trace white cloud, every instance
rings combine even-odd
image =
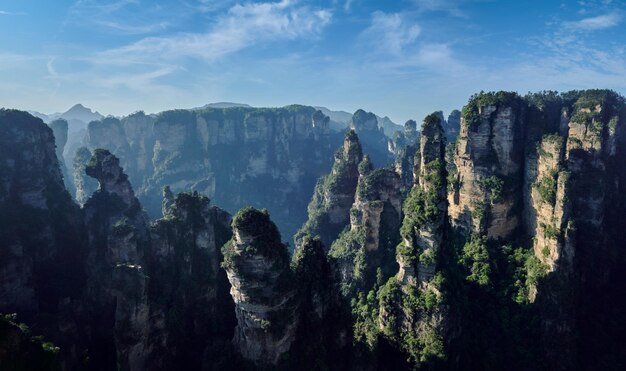
[[[604,29],[616,26],[620,23],[622,18],[620,14],[616,13],[612,13],[593,17],[585,18],[581,20],[572,22],[565,22],[566,27],[574,29],[583,30],[597,30]]]
[[[208,61],[215,61],[225,56],[256,44],[281,40],[292,40],[317,36],[331,20],[333,14],[327,9],[313,9],[307,6],[301,6],[290,0],[283,0],[279,2],[274,2],[237,4],[230,8],[226,15],[220,17],[207,33],[185,33],[164,37],[148,37],[126,46],[101,52],[98,57],[113,60],[121,60],[132,63],[143,63],[147,61],[164,60],[175,60],[187,57],[199,58]]]
[[[461,3],[465,1],[461,0],[412,0],[417,7],[418,11],[425,12],[438,11],[447,13],[453,16],[460,17],[466,17],[466,15],[460,8]]]
[[[54,67],[54,62],[56,58],[53,57],[48,61],[46,65],[48,73],[49,73],[50,77],[54,77],[52,78],[58,77],[58,74]]]
[[[414,43],[421,32],[421,28],[415,23],[408,21],[404,15],[400,13],[392,13],[390,14],[379,11],[375,11],[372,15],[371,25],[360,35],[366,40],[368,44],[379,52],[390,52],[395,54],[399,54],[407,47]]]
[[[0,15],[6,15],[11,16],[20,15],[24,15],[27,13],[21,12],[12,12],[0,10]]]
[[[96,21],[95,23],[99,25],[124,34],[145,34],[152,33],[158,31],[165,30],[169,26],[169,22],[160,22],[153,24],[144,25],[138,26],[122,24],[117,22],[109,21]]]

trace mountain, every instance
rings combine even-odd
[[[46,124],[25,112],[0,109],[0,288],[0,313],[16,313],[0,316],[0,369],[125,370],[305,369],[368,370],[622,369],[626,361],[626,250],[622,249],[626,236],[626,100],[610,89],[559,93],[547,91],[524,96],[504,91],[474,94],[460,113],[459,136],[451,142],[440,110],[423,118],[418,136],[416,122],[407,122],[403,138],[411,141],[392,165],[375,163],[369,156],[385,138],[374,114],[359,110],[351,117],[351,129],[333,142],[326,115],[312,107],[292,106],[276,109],[240,108],[168,111],[152,117],[140,112],[121,119],[109,117],[89,124],[88,141],[112,148],[83,148],[73,172],[80,185],[86,176],[98,184],[80,206],[72,200],[64,184],[55,141],[64,139],[65,123]],[[217,174],[215,181],[228,196],[254,197],[260,206],[243,206],[231,214],[203,194],[209,174]],[[291,253],[277,221],[292,217],[304,198],[310,203]],[[141,192],[159,189],[160,216],[151,218],[143,209]],[[317,186],[309,192],[291,189],[293,198],[282,199],[285,190],[319,171]],[[134,180],[142,184],[135,194]]]
[[[90,123],[84,140],[85,147],[91,151],[100,148],[108,149],[119,158],[132,183],[136,185],[138,197],[150,216],[155,218],[161,215],[161,192],[166,185],[175,192],[192,190],[201,192],[232,213],[245,206],[266,207],[288,242],[306,219],[306,206],[312,194],[317,178],[329,170],[332,164],[334,150],[341,142],[344,132],[334,132],[329,129],[329,118],[313,107],[303,106],[288,106],[281,108],[253,108],[241,107],[167,111],[156,115],[146,115],[140,112],[119,119],[110,117]],[[384,166],[393,162],[393,156],[387,151],[387,139],[378,127],[372,113],[373,126],[361,125],[357,118],[355,130],[361,136],[364,149],[370,152],[375,165]],[[80,176],[83,166],[72,159],[66,167],[71,169],[75,163],[79,173],[73,176],[79,184],[89,186],[89,180]],[[83,203],[91,191],[81,189],[78,183],[76,189]]]
[[[217,102],[213,103],[210,103],[205,105],[201,107],[195,108],[195,110],[201,110],[209,108],[217,108],[221,109],[226,108],[253,108],[253,107],[247,104],[238,103],[226,102]]]
[[[316,106],[315,108],[319,110],[330,118],[330,126],[332,130],[341,131],[348,127],[353,115],[345,111],[334,111],[327,108],[323,107]],[[391,138],[396,131],[401,131],[402,127],[396,124],[387,117],[376,116],[379,127],[383,129],[385,135]]]
[[[55,120],[62,119],[68,121],[68,132],[71,137],[80,132],[86,129],[89,122],[102,119],[104,116],[98,112],[90,109],[80,104],[76,104],[66,111],[62,113],[45,114],[34,111],[29,111],[29,113],[36,117],[41,118],[44,122],[49,123]],[[70,143],[74,142],[70,139]]]

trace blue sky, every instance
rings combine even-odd
[[[158,112],[166,109],[195,107],[214,101],[234,101],[259,106],[281,106],[293,103],[324,106],[351,111],[362,108],[390,117],[400,124],[410,118],[419,120],[434,110],[460,108],[472,93],[482,90],[513,90],[523,93],[541,90],[564,90],[602,87],[626,93],[626,2],[615,0],[556,1],[422,0],[371,1],[365,0],[274,0],[270,1],[154,0],[54,0],[0,0],[0,106],[47,112],[63,111],[78,102],[106,114],[124,115],[139,110]]]

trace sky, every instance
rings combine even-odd
[[[48,113],[62,112],[79,102],[104,114],[124,115],[140,110],[151,113],[169,109],[198,107],[210,102],[227,101],[274,107],[297,103],[353,112],[361,107],[401,124],[409,119],[420,120],[432,111],[460,109],[475,92],[507,89],[524,94],[530,91],[608,88],[626,94],[626,0],[543,1],[451,0],[281,0],[254,1],[210,0],[53,0],[0,0],[0,106]]]

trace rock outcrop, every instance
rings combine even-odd
[[[394,139],[389,141],[390,151],[394,153],[396,157],[395,164],[395,170],[400,175],[404,196],[406,196],[412,187],[414,179],[415,154],[418,148],[419,142],[419,133],[416,122],[412,120],[410,120],[405,123],[403,132],[396,132]]]
[[[350,210],[355,200],[355,195],[359,179],[359,165],[363,159],[363,153],[359,139],[355,131],[349,131],[345,136],[343,145],[335,154],[335,160],[330,174],[319,179],[308,207],[309,218],[296,234],[295,241],[297,247],[303,237],[307,235],[320,237],[324,246],[328,248],[350,221]]]
[[[436,265],[443,241],[447,205],[446,198],[444,147],[445,140],[440,118],[435,115],[430,115],[425,118],[421,131],[420,148],[415,156],[418,161],[416,165],[416,181],[409,195],[405,204],[402,232],[403,241],[397,257],[400,268],[397,277],[405,290],[408,285],[420,286],[430,281],[434,277]]]
[[[389,277],[395,269],[394,253],[395,247],[399,241],[399,230],[402,212],[400,181],[399,176],[392,170],[387,168],[374,170],[366,157],[359,166],[359,181],[355,201],[350,211],[350,224],[332,244],[329,254],[337,263],[341,277],[342,293],[347,296],[353,296],[357,290],[366,290],[372,287],[377,280],[379,273],[384,277]]]
[[[92,156],[91,151],[85,147],[81,147],[77,149],[72,165],[73,169],[73,183],[75,187],[75,199],[81,206],[85,204],[89,198],[98,188],[98,182],[93,178],[87,175],[85,170]]]
[[[449,197],[451,224],[468,232],[486,233],[488,237],[505,239],[512,236],[521,224],[520,216],[515,211],[519,209],[524,153],[524,117],[527,105],[517,94],[500,92],[483,94],[473,97],[465,108],[454,161],[457,171],[452,182],[452,191]]]
[[[280,235],[276,227],[270,219],[267,211],[261,211],[251,208],[244,208],[237,213],[233,219],[233,238],[223,247],[224,261],[223,266],[226,270],[231,286],[231,295],[235,303],[235,309],[238,323],[233,341],[239,353],[246,359],[258,365],[276,365],[289,350],[294,340],[297,327],[296,303],[296,293],[289,264],[289,255],[286,246],[281,243]]]
[[[461,112],[455,109],[451,111],[448,117],[447,121],[441,123],[444,125],[444,131],[447,143],[451,143],[455,141],[458,136],[460,132],[461,122]]]
[[[360,109],[355,112],[349,125],[350,129],[355,131],[361,140],[364,152],[370,155],[372,161],[375,165],[380,167],[385,166],[393,161],[393,157],[388,148],[388,139],[385,135],[382,129],[379,128],[377,118],[373,113]]]
[[[29,324],[33,335],[44,334],[64,351],[58,356],[65,361],[75,350],[76,325],[72,308],[82,295],[84,280],[85,237],[80,209],[73,202],[64,186],[55,146],[53,131],[40,120],[20,111],[1,109],[0,114],[0,313],[17,313],[19,321]]]
[[[73,178],[70,177],[68,169],[64,159],[64,150],[66,145],[68,141],[68,122],[63,119],[59,119],[52,121],[49,125],[53,131],[55,139],[56,149],[56,154],[61,170],[63,176],[63,180],[66,188],[71,194],[74,194]]]

